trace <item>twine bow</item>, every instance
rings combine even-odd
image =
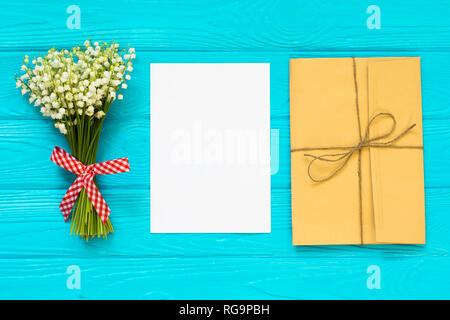
[[[66,222],[78,196],[82,189],[84,188],[97,213],[104,224],[106,223],[111,211],[95,184],[94,179],[94,175],[101,175],[118,173],[130,171],[128,158],[122,158],[88,165],[84,165],[77,159],[59,147],[55,147],[50,159],[59,166],[77,175],[76,179],[67,191],[61,202],[59,207]]]
[[[348,163],[348,162],[354,153],[368,147],[387,148],[420,148],[422,147],[410,146],[396,146],[392,144],[401,138],[417,125],[413,124],[401,133],[388,141],[382,142],[375,142],[388,137],[395,131],[396,125],[395,117],[390,113],[379,113],[372,117],[366,129],[365,135],[363,137],[357,145],[348,147],[336,147],[314,148],[304,148],[292,149],[292,152],[297,151],[317,150],[344,149],[349,150],[346,152],[328,154],[317,156],[310,154],[304,154],[304,156],[314,158],[309,162],[308,169],[308,175],[313,182],[323,182],[331,179],[343,169]],[[343,160],[341,165],[338,166],[334,171],[322,178],[315,178],[311,172],[311,168],[315,161],[338,162]],[[392,125],[389,131],[373,138],[369,138],[369,132],[370,128],[374,122],[378,117],[386,117],[392,120]]]
[[[352,146],[319,147],[303,148],[294,148],[290,152],[321,150],[346,150],[348,151],[317,156],[312,154],[305,153],[304,156],[312,158],[308,165],[307,173],[311,180],[318,183],[328,181],[339,173],[346,166],[353,155],[358,152],[358,164],[359,200],[360,228],[361,245],[364,245],[363,232],[362,192],[361,165],[361,152],[363,148],[368,148],[372,147],[377,148],[415,149],[423,149],[423,146],[398,146],[393,144],[404,136],[414,128],[417,124],[413,124],[399,134],[388,141],[380,142],[380,140],[387,138],[392,135],[396,128],[397,123],[393,114],[385,112],[379,113],[372,117],[369,122],[363,136],[361,130],[358,90],[356,74],[356,65],[355,58],[352,56],[353,64],[353,70],[355,94],[356,110],[358,123],[359,141],[356,145]],[[323,177],[315,177],[310,170],[317,161],[329,162],[336,163],[342,161],[340,165],[327,175]],[[370,128],[378,118],[388,119],[392,120],[392,125],[389,131],[372,138],[369,137]]]

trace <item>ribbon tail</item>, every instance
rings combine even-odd
[[[110,174],[121,173],[130,171],[130,168],[128,158],[118,158],[120,159],[116,159],[102,162],[91,165],[89,166],[92,168],[96,175],[105,175]]]
[[[63,215],[65,222],[67,222],[67,220],[73,207],[78,196],[83,187],[83,183],[81,178],[77,178],[67,191],[61,202],[59,207]]]
[[[92,177],[86,181],[85,186],[86,191],[89,198],[101,220],[105,225],[106,223],[111,211],[94,182]]]

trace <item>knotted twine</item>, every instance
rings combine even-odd
[[[393,144],[404,136],[413,129],[417,125],[415,123],[410,126],[399,134],[388,141],[380,142],[378,141],[390,136],[395,131],[397,122],[393,114],[386,112],[381,112],[375,115],[370,119],[363,136],[362,132],[360,114],[358,89],[356,64],[355,57],[352,57],[353,67],[353,73],[355,96],[355,103],[358,127],[359,141],[356,145],[352,146],[315,147],[301,148],[297,148],[291,149],[291,152],[321,150],[348,150],[345,152],[341,152],[317,156],[312,154],[305,153],[304,156],[312,158],[308,165],[307,173],[310,179],[314,182],[319,183],[327,181],[336,176],[348,163],[351,157],[356,153],[358,154],[358,164],[357,168],[358,180],[359,204],[360,228],[360,233],[361,245],[364,245],[363,228],[362,193],[361,160],[361,153],[363,148],[384,148],[407,149],[423,149],[423,146],[398,146]],[[342,163],[330,173],[323,177],[315,177],[311,172],[311,168],[316,161],[333,162],[337,162],[342,161]],[[379,135],[373,138],[369,137],[370,128],[377,118],[391,119],[392,123],[391,129],[387,132]]]

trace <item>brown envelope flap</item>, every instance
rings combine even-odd
[[[393,114],[396,121],[396,127],[392,135],[376,142],[385,142],[399,135],[410,126],[417,125],[392,145],[399,146],[403,148],[370,148],[373,201],[376,241],[384,243],[410,243],[418,244],[425,243],[425,226],[423,156],[423,150],[417,148],[423,146],[422,133],[421,88],[420,69],[420,58],[413,57],[391,60],[373,60],[368,62],[368,82],[369,118],[381,112]],[[375,137],[389,131],[392,125],[392,121],[386,117],[381,117],[370,127],[370,138]]]

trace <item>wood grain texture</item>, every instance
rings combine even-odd
[[[332,0],[297,1],[279,0],[232,0],[228,1],[212,0],[168,0],[127,1],[125,5],[118,1],[95,1],[83,0],[76,3],[81,9],[82,22],[79,30],[66,28],[66,20],[69,15],[65,13],[69,3],[48,0],[36,2],[25,0],[5,2],[2,6],[3,16],[0,22],[0,28],[4,31],[0,36],[0,48],[4,50],[41,50],[53,46],[70,46],[88,37],[104,39],[114,39],[123,43],[133,43],[139,50],[158,51],[223,51],[286,50],[315,51],[330,50],[337,51],[358,50],[418,50],[449,49],[450,25],[448,18],[449,9],[447,1],[431,0],[390,1],[380,0],[376,4],[382,8],[382,29],[370,31],[366,26],[366,8],[374,2],[365,0],[336,1]]]
[[[266,62],[271,64],[271,117],[289,117],[289,59],[305,57],[350,57],[354,55],[362,57],[387,56],[421,56],[423,111],[423,119],[438,118],[450,119],[450,101],[448,91],[450,80],[450,53],[421,52],[413,52],[405,51],[395,52],[383,51],[379,52],[375,51],[359,52],[346,51],[344,52],[290,52],[286,53],[266,52],[245,53],[241,52],[148,52],[138,52],[138,59],[136,60],[129,87],[124,94],[125,100],[115,102],[108,115],[108,119],[149,119],[150,84],[149,79],[149,63],[156,62],[219,62]],[[37,108],[33,108],[14,86],[14,74],[19,72],[22,61],[22,57],[26,52],[32,56],[42,52],[29,53],[28,51],[20,52],[0,52],[0,69],[5,70],[0,79],[0,97],[4,103],[0,111],[0,119],[14,120],[33,119],[43,119]]]
[[[450,298],[449,258],[450,246],[450,170],[448,164],[450,155],[450,2],[437,0],[382,1],[286,0],[188,0],[76,1],[81,10],[81,29],[69,30],[66,25],[68,3],[48,0],[40,1],[3,1],[0,16],[0,133],[0,298],[50,298],[85,299],[89,298],[162,299],[355,299]],[[421,56],[426,199],[427,241],[425,246],[329,246],[293,247],[291,240],[289,109],[289,59],[299,57],[346,57],[351,56]],[[280,161],[278,173],[272,176],[272,234],[150,234],[149,150],[150,108],[149,66],[150,62],[269,62],[271,66],[271,128],[280,130]],[[13,75],[19,70],[24,54],[37,55],[52,47],[71,47],[84,41],[88,36],[96,40],[116,40],[123,44],[130,43],[137,48],[137,58],[124,101],[116,101],[104,126],[98,160],[129,156],[132,172],[99,178],[100,189],[112,210],[112,219],[116,232],[107,240],[96,240],[86,243],[69,234],[70,224],[64,224],[57,205],[74,177],[49,161],[54,145],[67,147],[65,140],[15,89]],[[377,4],[381,10],[381,30],[369,30],[366,26],[367,6]],[[66,268],[75,264],[81,268],[81,290],[68,290]],[[375,264],[381,268],[381,290],[368,290],[366,268]]]
[[[103,194],[112,211],[111,219],[117,231],[106,241],[93,240],[86,244],[75,237],[69,235],[70,223],[64,224],[58,205],[66,190],[16,190],[0,191],[0,259],[11,258],[37,258],[54,254],[60,257],[94,258],[99,256],[110,257],[145,257],[149,258],[166,257],[178,258],[185,257],[258,257],[315,259],[320,258],[381,258],[424,257],[449,256],[450,240],[445,232],[449,227],[447,216],[450,209],[450,189],[427,188],[426,192],[427,230],[427,245],[375,245],[363,247],[357,246],[312,246],[296,247],[292,246],[291,236],[290,189],[272,189],[272,232],[268,234],[150,234],[149,202],[150,198],[149,192],[141,189],[108,189]]]
[[[74,299],[103,299],[107,298],[124,299],[246,299],[250,297],[257,299],[434,299],[449,298],[450,280],[447,275],[450,264],[450,257],[394,259],[377,258],[363,259],[338,259],[334,258],[318,259],[306,259],[299,257],[290,259],[234,257],[228,258],[217,257],[199,258],[174,258],[119,257],[79,259],[81,258],[42,257],[44,258],[8,259],[0,261],[0,298],[33,298]],[[77,265],[81,269],[81,290],[67,290],[65,286],[67,277],[66,270],[69,265]],[[381,290],[369,290],[366,285],[367,267],[375,265],[381,269]]]
[[[73,180],[73,176],[48,160],[55,145],[68,148],[67,143],[64,138],[52,125],[51,121],[46,119],[39,120],[0,120],[0,146],[3,156],[0,160],[0,174],[3,178],[0,182],[0,189],[40,189],[63,188],[69,186]],[[101,161],[128,156],[132,172],[98,177],[101,189],[124,187],[148,189],[150,185],[149,177],[150,171],[149,120],[138,120],[126,119],[122,120],[110,119],[104,125],[97,160]],[[450,121],[446,119],[425,119],[423,123],[424,133],[424,144],[425,186],[430,187],[450,187],[450,172],[447,161],[450,157]],[[285,117],[271,118],[271,129],[279,129],[279,171],[273,175],[271,180],[272,188],[290,188],[290,156],[289,119]]]

